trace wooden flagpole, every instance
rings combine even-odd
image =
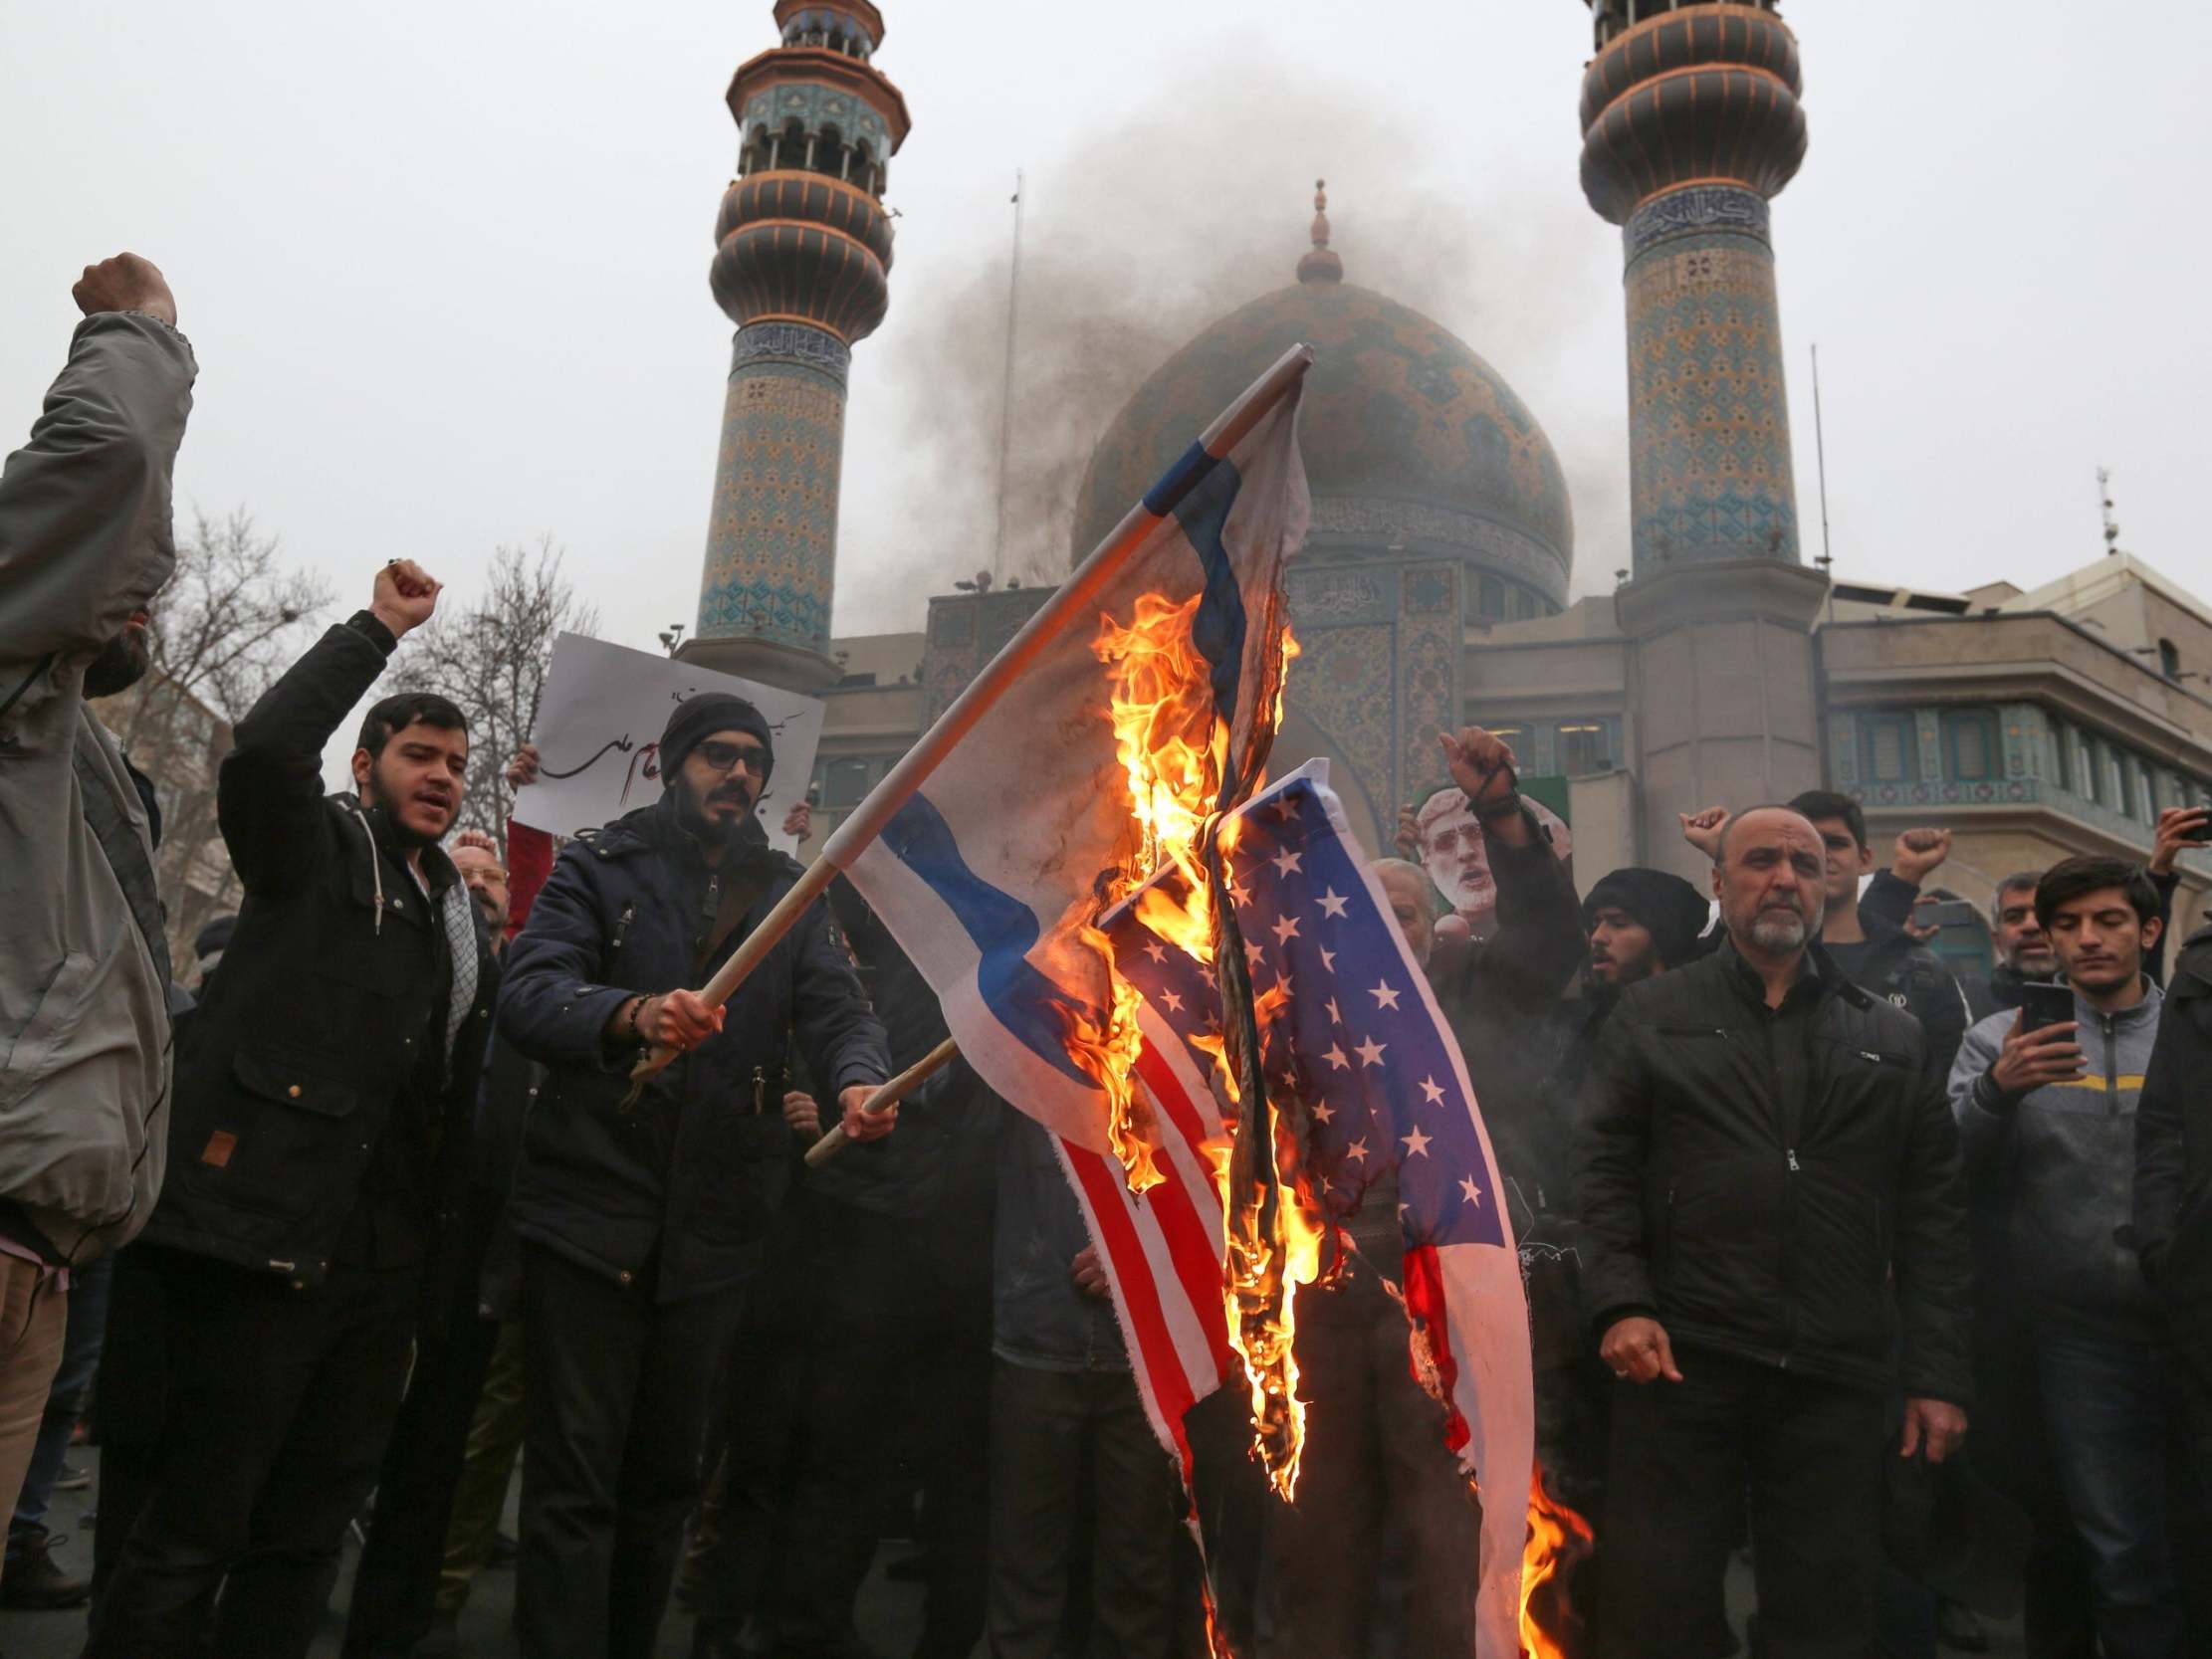
[[[1299,343],[1286,351],[1209,427],[1184,461],[1121,520],[1046,603],[1038,609],[828,839],[821,854],[698,993],[709,1007],[721,1006],[835,878],[877,838],[900,807],[1071,622],[1082,616],[1159,522],[1171,515],[1204,471],[1193,464],[1199,452],[1217,459],[1231,452],[1273,407],[1300,384],[1313,359],[1312,347]],[[632,1071],[632,1101],[645,1081],[676,1059],[678,1050],[652,1048],[640,1057]]]
[[[957,1057],[957,1042],[949,1036],[920,1060],[877,1089],[860,1110],[872,1117],[887,1111],[901,1102],[919,1085]],[[840,1124],[827,1131],[803,1155],[808,1167],[820,1167],[851,1142]]]

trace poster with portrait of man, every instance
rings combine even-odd
[[[1450,911],[1464,921],[1472,938],[1487,938],[1496,929],[1497,881],[1490,868],[1486,841],[1461,789],[1449,781],[1435,788],[1414,809],[1419,841],[1418,858]],[[1546,801],[1547,784],[1558,782],[1564,805],[1564,779],[1521,778],[1519,790],[1549,840],[1554,854],[1564,862],[1572,858],[1572,838],[1564,816]]]

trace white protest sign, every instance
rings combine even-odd
[[[771,726],[774,762],[767,794],[756,809],[773,846],[794,853],[796,842],[780,832],[788,808],[805,797],[823,725],[824,706],[820,701],[660,656],[565,632],[557,636],[533,737],[540,754],[540,781],[517,792],[512,815],[522,823],[565,838],[659,800],[658,740],[674,705],[702,692],[728,692],[755,703]]]

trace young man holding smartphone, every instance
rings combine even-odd
[[[2123,1231],[2131,1220],[2136,1107],[2160,1021],[2161,993],[2143,969],[2161,932],[2160,895],[2141,866],[2104,858],[2072,858],[2050,869],[2036,888],[2036,910],[2064,973],[2064,984],[2026,986],[2021,1008],[1984,1018],[1966,1034],[1948,1085],[1970,1172],[2009,1186],[2008,1251],[2028,1305],[2029,1343],[2049,1441],[2067,1506],[2089,1558],[2097,1628],[2108,1659],[2160,1659],[2183,1651],[2183,1613],[2169,1541],[2168,1440],[2177,1425],[2169,1403],[2166,1322]]]

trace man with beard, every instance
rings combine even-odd
[[[1969,1268],[1955,1130],[1916,1023],[1845,977],[1812,937],[1824,910],[1827,852],[1813,824],[1788,807],[1756,807],[1726,826],[1712,880],[1727,936],[1710,956],[1626,989],[1604,1026],[1586,1096],[1580,1183],[1584,1301],[1615,1378],[1597,1651],[1608,1658],[1709,1651],[1709,1617],[1748,1488],[1763,1651],[1775,1659],[1861,1659],[1875,1634],[1886,1421],[1901,1383],[1905,1424],[1891,1454],[1941,1461],[1965,1432]]]
[[[483,1301],[481,1280],[505,1199],[505,1185],[490,1179],[487,1140],[494,1093],[521,1094],[528,1086],[501,1045],[495,1045],[482,1063],[470,1155],[442,1158],[439,1178],[440,1246],[426,1279],[414,1363],[377,1478],[375,1503],[352,1581],[343,1650],[348,1659],[388,1659],[408,1653],[431,1630],[445,1536],[471,1424],[500,1330]],[[505,949],[509,903],[508,878],[492,836],[471,828],[456,836],[449,856],[480,917],[494,963]]]
[[[352,757],[353,792],[325,796],[321,757],[333,730],[379,677],[401,637],[431,617],[439,586],[411,561],[393,560],[377,573],[369,607],[327,632],[240,721],[218,782],[218,822],[245,894],[232,943],[186,1031],[169,1134],[170,1175],[143,1239],[119,1264],[114,1301],[157,1319],[163,1387],[151,1482],[100,1596],[87,1653],[93,1659],[153,1659],[196,1652],[302,1659],[334,1578],[343,1531],[371,1488],[409,1366],[425,1265],[437,1241],[439,1152],[464,1142],[489,1021],[491,970],[478,911],[439,844],[462,801],[469,739],[459,710],[433,693],[400,693],[371,707]]]
[[[0,911],[8,928],[0,961],[0,1505],[13,1512],[64,1343],[69,1270],[116,1248],[143,1224],[163,1177],[160,1136],[148,1129],[170,1085],[169,959],[154,877],[151,821],[115,741],[85,707],[85,698],[119,691],[144,671],[146,608],[175,565],[168,491],[197,368],[162,273],[139,256],[124,254],[86,268],[72,295],[85,316],[27,444],[8,458],[0,491]]]
[[[511,951],[498,1014],[501,1034],[547,1071],[527,1124],[508,1215],[522,1240],[526,1444],[517,1632],[527,1659],[647,1659],[672,1585],[683,1523],[698,1493],[705,1436],[719,1378],[790,1151],[779,1083],[793,1033],[816,1087],[835,1098],[848,1136],[869,1141],[889,1132],[896,1117],[868,1118],[859,1107],[887,1074],[886,1041],[825,906],[810,907],[723,1008],[710,1008],[688,987],[703,983],[802,873],[770,847],[755,811],[774,769],[772,731],[758,709],[738,696],[706,692],[676,706],[659,742],[662,800],[579,837],[563,850]],[[630,1103],[629,1072],[642,1051],[659,1046],[679,1056]]]

